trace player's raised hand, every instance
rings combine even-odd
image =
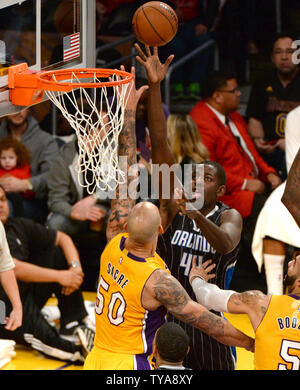
[[[197,217],[199,210],[195,207],[194,206],[193,201],[194,203],[196,199],[194,194],[191,199],[188,199],[186,194],[185,193],[183,188],[175,188],[174,191],[174,200],[176,205],[180,211],[181,215],[186,214],[189,218],[194,219]]]
[[[142,95],[149,87],[145,85],[141,87],[137,90],[135,86],[135,68],[131,66],[131,74],[133,77],[131,83],[128,88],[126,94],[128,95],[125,97],[126,105],[126,109],[136,109],[137,104]],[[120,70],[125,71],[125,67],[121,64]]]
[[[158,48],[153,46],[153,54],[151,54],[151,50],[149,46],[145,45],[145,53],[136,42],[135,43],[135,47],[139,54],[136,58],[139,63],[144,67],[147,73],[148,81],[153,84],[161,82],[164,78],[171,63],[175,55],[170,55],[165,62],[166,63],[161,63],[158,54]]]

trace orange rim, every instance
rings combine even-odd
[[[9,67],[8,76],[9,95],[11,103],[15,105],[28,106],[42,102],[45,91],[54,91],[69,92],[75,88],[90,88],[113,87],[120,85],[129,83],[133,78],[131,74],[127,72],[114,69],[84,68],[80,69],[66,69],[50,71],[33,72],[29,70],[27,63],[20,63],[20,64]],[[77,76],[80,79],[90,79],[96,77],[98,78],[97,82],[69,82],[74,78],[72,74]],[[120,79],[112,81],[101,81],[100,78],[108,78],[113,75],[118,75]]]
[[[128,83],[134,78],[130,73],[123,71],[111,69],[85,68],[81,69],[66,69],[51,71],[44,71],[36,73],[37,77],[41,83],[41,87],[46,91],[49,90],[55,91],[57,90],[62,91],[65,86],[67,92],[71,90],[71,89],[80,87],[87,88],[92,88],[111,87],[116,86]],[[77,82],[64,81],[72,79],[75,80],[73,74],[80,80],[93,78],[95,77],[99,79],[103,78],[107,78],[113,75],[116,75],[124,78],[118,80],[110,81],[88,82]]]

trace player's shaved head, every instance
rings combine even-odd
[[[154,204],[150,202],[145,201],[136,204],[129,214],[127,223],[128,227],[128,232],[131,239],[137,243],[142,244],[147,244],[155,239],[161,222],[160,214],[158,208]]]

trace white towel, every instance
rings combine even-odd
[[[0,368],[1,368],[11,361],[12,358],[16,356],[15,347],[16,343],[12,340],[0,339]]]
[[[257,263],[259,271],[260,273],[263,262],[263,239],[267,236],[295,247],[300,247],[300,230],[292,216],[284,205],[281,200],[285,187],[286,181],[274,190],[266,201],[258,217],[253,237],[252,246],[252,253]]]

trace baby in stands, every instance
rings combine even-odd
[[[29,150],[19,141],[11,137],[8,137],[0,139],[0,184],[1,182],[1,177],[13,176],[19,179],[29,179],[31,176],[30,168],[30,164],[31,158]],[[31,199],[35,196],[33,191],[27,191],[25,192],[20,192],[20,195],[25,199]]]

